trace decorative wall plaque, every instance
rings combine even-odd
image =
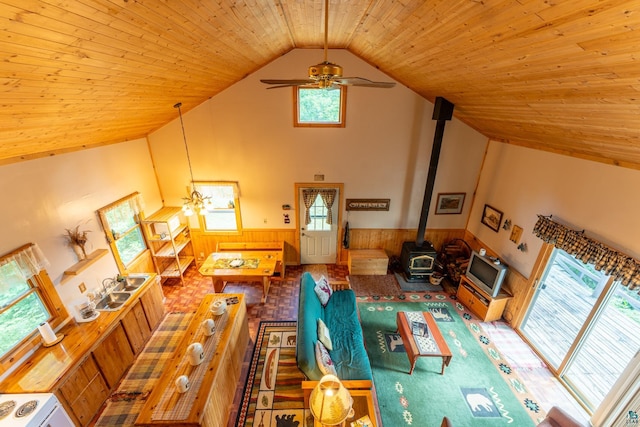
[[[346,211],[389,211],[390,199],[346,199]]]

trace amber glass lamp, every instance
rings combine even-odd
[[[312,391],[309,399],[311,412],[315,419],[322,427],[329,426],[344,426],[347,418],[353,417],[354,413],[352,407],[353,401],[351,396],[348,391],[336,376],[332,375],[324,375],[318,384]]]

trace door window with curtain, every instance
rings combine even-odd
[[[10,352],[33,334],[41,323],[51,320],[56,309],[47,297],[47,290],[41,285],[38,275],[49,263],[36,245],[29,245],[20,251],[0,259],[0,325],[2,325],[2,332],[0,336],[0,358]]]
[[[332,212],[332,208],[337,192],[335,189],[321,189],[312,188],[303,190],[303,200],[306,208],[305,212],[306,226],[308,231],[326,231],[330,230],[333,223]]]
[[[125,271],[129,265],[133,263],[137,257],[147,250],[147,245],[142,233],[139,222],[142,202],[139,193],[136,192],[98,210],[99,216],[108,241],[111,247],[113,255],[120,270]]]

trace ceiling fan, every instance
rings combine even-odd
[[[267,89],[297,86],[308,88],[325,88],[327,89],[336,88],[343,85],[350,86],[356,86],[380,88],[390,88],[395,86],[395,82],[378,82],[360,77],[342,77],[343,70],[340,65],[327,61],[328,45],[328,7],[329,0],[325,0],[324,44],[324,61],[319,64],[313,65],[308,68],[308,79],[260,79],[262,83],[273,85]]]

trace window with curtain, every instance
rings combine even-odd
[[[139,215],[141,211],[141,199],[139,193],[134,193],[98,210],[98,214],[115,259],[121,271],[126,270],[129,265],[148,248],[139,223]]]
[[[228,233],[238,233],[242,231],[242,227],[238,186],[237,182],[202,182],[194,182],[195,189],[200,192],[203,196],[211,198],[213,208],[208,210],[205,215],[198,215],[201,229],[207,232]]]
[[[52,313],[56,313],[56,309],[46,294],[48,290],[41,286],[38,274],[48,263],[36,245],[29,245],[16,252],[8,255],[0,259],[0,325],[2,325],[2,332],[0,336],[0,359],[11,352],[36,332],[38,326],[42,323],[52,319]]]

